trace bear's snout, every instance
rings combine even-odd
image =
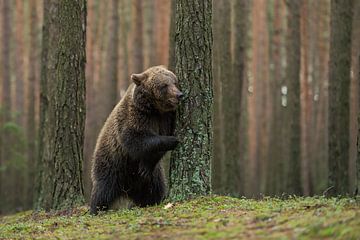
[[[178,100],[182,100],[182,99],[184,95],[183,93],[179,91],[176,95],[176,97]]]

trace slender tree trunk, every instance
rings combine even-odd
[[[353,0],[331,0],[331,23],[330,50],[329,73],[329,159],[329,195],[341,195],[349,193],[349,177],[348,173],[349,153],[349,110],[351,53],[352,12]]]
[[[210,193],[211,189],[211,181],[210,177],[211,173],[212,149],[212,119],[213,101],[211,56],[212,40],[211,22],[212,12],[212,5],[211,0],[178,0],[176,4],[176,73],[179,80],[180,89],[184,92],[185,96],[184,101],[180,104],[177,117],[177,121],[176,134],[181,142],[180,146],[172,152],[171,156],[170,177],[170,198],[174,200],[180,200],[199,195],[205,195]]]
[[[132,3],[132,24],[135,24],[132,28],[132,55],[133,61],[132,66],[132,70],[134,73],[138,73],[142,72],[144,67],[143,58],[143,23],[142,4],[142,0],[133,0]]]
[[[30,40],[29,63],[29,69],[27,89],[27,116],[28,114],[26,126],[27,132],[26,131],[27,141],[27,155],[28,159],[27,164],[27,179],[26,183],[27,197],[27,207],[31,207],[33,203],[34,195],[33,196],[34,177],[36,160],[35,160],[37,151],[36,144],[36,135],[35,112],[35,94],[36,76],[38,56],[39,47],[37,43],[37,39],[38,35],[37,26],[38,19],[37,18],[36,8],[37,0],[32,0],[29,2],[30,16]]]
[[[289,115],[290,125],[290,160],[288,170],[288,179],[287,194],[301,194],[301,176],[300,153],[301,155],[300,146],[300,136],[301,132],[300,123],[300,13],[301,1],[295,0],[289,0],[287,3],[288,10],[287,43],[287,61],[286,78],[288,82],[288,105],[290,116]]]
[[[11,20],[10,11],[10,1],[4,0],[2,2],[1,16],[2,24],[2,45],[1,43],[2,51],[2,62],[0,67],[2,67],[2,91],[0,123],[1,123],[0,134],[1,141],[0,144],[0,166],[5,166],[9,163],[7,159],[11,159],[9,148],[10,147],[9,140],[9,133],[5,126],[5,124],[11,121],[11,107],[12,103],[11,98],[10,61],[10,45],[11,27],[10,18]],[[5,209],[7,202],[8,197],[10,193],[8,191],[9,189],[5,186],[7,185],[2,183],[6,182],[4,171],[2,168],[0,171],[0,213]]]
[[[103,86],[102,91],[107,94],[101,98],[103,101],[100,105],[104,112],[106,117],[110,114],[118,100],[117,87],[118,74],[117,76],[118,58],[119,34],[119,25],[118,4],[118,0],[112,0],[111,13],[109,27],[109,32],[108,30],[109,35],[107,47],[107,57],[106,61],[107,65],[107,73],[106,80],[102,81]]]
[[[85,119],[85,60],[86,18],[86,0],[64,0],[62,1],[44,1],[44,21],[41,88],[41,115],[40,138],[40,167],[41,175],[39,181],[39,195],[37,201],[37,208],[52,209],[59,209],[68,208],[84,202],[82,176],[83,148],[83,139]]]
[[[221,58],[222,37],[223,17],[221,4],[224,2],[217,1],[213,1],[213,36],[214,40],[212,53],[214,84],[214,111],[213,116],[214,122],[213,129],[214,133],[213,144],[212,181],[212,186],[215,193],[220,194],[224,194],[224,189],[225,185],[224,182],[225,176],[223,176],[224,168],[224,152],[223,129],[222,98],[222,92],[221,69],[222,70],[220,56]]]
[[[273,98],[273,112],[271,121],[270,138],[270,142],[271,146],[269,150],[269,156],[268,172],[266,182],[266,193],[272,195],[281,193],[280,188],[283,176],[282,159],[283,154],[282,143],[283,139],[282,132],[283,125],[281,121],[282,106],[281,105],[281,87],[283,76],[283,69],[282,64],[283,58],[281,52],[282,38],[284,31],[283,27],[284,15],[284,5],[282,0],[275,0],[272,8],[274,12],[274,17],[271,23],[273,25],[270,29],[272,33],[270,39],[270,58],[274,67],[270,72],[271,89]]]
[[[359,25],[360,21],[360,1],[354,1],[353,15],[352,38],[352,48],[351,52],[352,56],[351,65],[352,70],[350,88],[350,126],[349,130],[350,136],[350,142],[349,155],[350,159],[349,164],[349,171],[350,183],[351,191],[356,188],[356,171],[356,167],[357,149],[357,135],[359,127],[358,124],[358,115],[360,111],[359,105],[360,103],[358,100],[359,98],[359,84],[360,78],[358,77],[359,67],[358,57],[360,53],[360,29]]]
[[[358,124],[357,143],[357,156],[356,163],[357,179],[356,192],[358,196],[360,193],[360,112],[359,110],[358,117]],[[358,100],[360,103],[360,54],[359,52],[358,61]]]
[[[14,61],[16,68],[15,67],[16,87],[15,105],[16,107],[16,121],[18,125],[23,127],[24,120],[23,122],[24,110],[24,56],[23,52],[24,48],[24,27],[23,29],[24,21],[24,1],[16,1],[16,18],[14,19],[16,24],[15,40],[16,44]]]
[[[171,0],[170,15],[170,20],[169,47],[169,52],[168,69],[172,71],[175,71],[176,62],[175,51],[175,30],[176,25],[175,27],[176,5],[176,0]]]
[[[237,185],[239,182],[238,161],[239,157],[238,144],[238,122],[239,118],[238,111],[238,102],[234,98],[238,90],[234,85],[235,79],[234,81],[231,75],[231,50],[231,5],[229,0],[224,0],[218,5],[219,11],[218,15],[219,17],[218,39],[219,74],[219,78],[221,89],[221,105],[222,112],[217,113],[224,123],[221,130],[220,128],[218,133],[223,134],[223,143],[224,147],[223,158],[219,161],[224,163],[220,174],[223,176],[223,188],[225,194],[235,195],[238,189]]]

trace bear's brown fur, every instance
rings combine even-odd
[[[177,77],[163,66],[158,66],[147,69],[144,73],[134,74],[130,77],[135,84],[130,85],[122,100],[116,106],[106,121],[98,137],[93,159],[92,172],[93,187],[91,197],[90,210],[92,214],[96,214],[99,210],[105,210],[120,198],[130,199],[135,205],[142,207],[160,203],[166,194],[163,171],[159,162],[166,152],[175,148],[179,141],[174,137],[175,119],[175,110],[182,95],[177,86]]]

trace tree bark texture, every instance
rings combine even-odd
[[[331,18],[330,23],[331,27],[330,40],[329,82],[329,133],[329,154],[328,158],[329,166],[329,195],[341,195],[349,193],[349,172],[348,168],[349,164],[349,116],[350,78],[351,56],[352,9],[353,0],[331,0]]]
[[[205,195],[210,193],[211,189],[210,179],[211,171],[210,167],[212,159],[212,120],[213,102],[211,53],[212,49],[212,32],[211,28],[212,6],[211,0],[180,0],[176,2],[176,35],[175,39],[176,45],[175,51],[176,55],[176,73],[179,80],[180,89],[185,95],[183,101],[180,105],[177,114],[177,118],[176,135],[181,142],[178,148],[173,151],[171,155],[170,176],[170,198],[173,200],[180,200],[199,195]]]
[[[37,208],[42,208],[46,210],[67,208],[83,203],[82,167],[83,157],[83,142],[85,118],[85,61],[86,17],[86,0],[66,0],[60,1],[50,0],[44,2],[44,19],[41,88],[40,144],[39,167],[40,176],[38,180],[38,191]]]

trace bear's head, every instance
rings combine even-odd
[[[174,73],[170,71],[163,66],[156,66],[150,68],[143,72],[138,74],[132,74],[131,77],[132,81],[137,85],[135,91],[139,97],[140,96],[143,98],[140,104],[149,104],[157,109],[158,111],[163,112],[173,111],[178,106],[179,102],[183,96],[183,94],[178,88],[178,83],[177,78]]]

